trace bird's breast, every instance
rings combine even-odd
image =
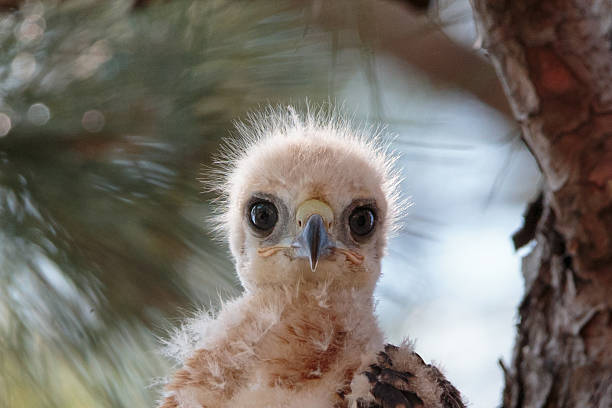
[[[259,407],[342,406],[345,402],[341,396],[350,392],[350,384],[356,372],[362,368],[363,357],[372,350],[382,348],[382,337],[378,328],[371,303],[358,301],[364,298],[350,291],[330,294],[325,291],[311,291],[300,295],[284,305],[278,322],[267,329],[253,349],[257,360],[248,376],[247,385],[239,393],[236,400],[245,405],[233,405]],[[263,397],[272,399],[263,404],[248,405],[248,401],[261,401]]]
[[[264,374],[270,385],[292,389],[302,387],[319,380],[330,374],[336,376],[345,374],[339,371],[356,370],[355,363],[346,349],[359,348],[357,344],[348,347],[352,340],[349,334],[339,318],[331,312],[323,308],[310,308],[306,310],[287,310],[280,324],[272,329],[262,340],[258,348],[261,364],[264,369],[260,375]]]

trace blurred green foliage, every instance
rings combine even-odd
[[[0,15],[0,407],[151,407],[157,392],[146,386],[168,369],[156,351],[158,344],[153,334],[163,335],[168,316],[180,317],[176,310],[192,310],[198,305],[215,302],[220,292],[229,295],[240,290],[224,247],[205,231],[209,196],[201,194],[197,179],[222,137],[229,137],[233,120],[264,104],[327,97],[331,51],[326,34],[315,30],[292,3],[261,1],[171,1],[133,10],[129,1],[80,1],[59,3],[27,2],[19,11]]]

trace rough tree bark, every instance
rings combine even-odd
[[[519,308],[520,319],[512,366],[507,369],[503,403],[505,408],[526,407],[612,407],[612,31],[612,0],[471,0],[483,45],[495,66],[511,104],[515,117],[522,126],[523,136],[546,176],[542,200],[531,207],[529,218],[538,222],[534,230],[536,245],[523,261],[526,294]],[[526,226],[515,242],[525,241]]]

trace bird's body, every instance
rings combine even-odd
[[[400,209],[397,198],[397,178],[392,167],[392,159],[372,136],[363,131],[357,132],[342,121],[309,115],[301,117],[289,109],[260,116],[248,127],[240,127],[243,141],[230,149],[223,184],[219,187],[226,199],[218,222],[227,234],[238,274],[245,289],[241,297],[224,305],[216,317],[205,315],[194,319],[180,330],[171,344],[181,367],[167,383],[162,408],[289,407],[377,407],[375,391],[396,398],[383,383],[391,378],[394,387],[400,387],[399,402],[412,398],[413,406],[442,407],[440,391],[437,378],[407,345],[399,355],[395,369],[390,369],[391,356],[382,352],[384,343],[374,312],[373,292],[380,273],[380,263],[388,237]],[[411,386],[405,382],[411,363],[422,374]],[[398,377],[388,376],[399,368],[405,373]],[[424,390],[419,396],[413,386]]]
[[[366,356],[374,357],[384,344],[373,314],[373,305],[362,292],[347,290],[330,293],[330,288],[320,284],[302,286],[298,292],[293,288],[268,288],[254,291],[226,305],[215,319],[202,324],[202,320],[196,319],[190,336],[201,336],[195,348],[168,388],[172,396],[165,407],[324,407],[347,406],[343,395],[350,393],[350,384],[355,374],[366,369],[373,361]]]

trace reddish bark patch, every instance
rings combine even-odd
[[[603,142],[594,148],[595,154],[588,157],[587,163],[593,166],[588,175],[588,180],[596,185],[600,188],[606,188],[612,180],[612,134],[607,134]]]
[[[600,364],[605,365],[612,363],[612,355],[609,351],[609,345],[612,344],[612,311],[607,310],[596,312],[581,330],[581,334],[584,340],[585,350],[589,358],[597,360]]]
[[[567,94],[574,91],[578,86],[578,82],[565,64],[550,48],[545,47],[527,48],[527,58],[529,66],[536,77],[535,82],[538,88],[538,95],[546,97],[553,97]]]

